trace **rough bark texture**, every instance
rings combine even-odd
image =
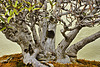
[[[100,38],[100,31],[98,31],[98,32],[90,36],[85,38],[78,42],[68,48],[67,47],[66,53],[68,56],[73,57],[77,57],[77,52],[81,49],[86,45],[91,42],[95,41],[96,39]]]
[[[50,52],[54,52],[55,50],[55,36],[56,32],[55,34],[56,30],[56,24],[50,23],[48,26],[46,33],[46,40],[45,45],[45,49]]]
[[[80,29],[79,27],[78,29],[76,29],[70,32],[66,35],[67,37],[63,39],[59,45],[58,46],[56,50],[58,54],[58,56],[59,58],[64,56],[60,54],[64,54],[66,49],[70,44],[76,36],[78,33]]]
[[[77,56],[77,52],[81,49],[86,45],[91,42],[99,38],[100,36],[100,31],[88,37],[69,47],[70,43],[72,42],[79,32],[83,27],[92,27],[97,24],[100,24],[100,14],[99,16],[100,10],[100,4],[99,0],[91,0],[93,1],[85,0],[63,0],[41,0],[18,0],[18,2],[14,0],[2,0],[4,1],[0,1],[0,30],[2,30],[2,33],[5,34],[6,38],[12,41],[13,42],[15,42],[21,46],[23,57],[23,61],[27,66],[27,64],[31,64],[35,67],[42,67],[53,66],[50,64],[48,64],[48,61],[54,61],[64,63],[69,63],[73,62],[69,59],[73,58],[72,59],[76,57]],[[55,42],[56,28],[57,24],[59,24],[63,25],[63,30],[62,28],[61,33],[64,38],[59,44],[56,50],[55,47]],[[65,14],[65,18],[67,19],[62,19],[62,18]],[[70,9],[67,8],[67,6],[70,6]],[[49,10],[48,5],[50,5],[50,9]],[[67,35],[66,32],[69,32]],[[38,30],[36,29],[38,26]],[[42,61],[43,63],[43,64],[41,63]],[[64,21],[65,20],[67,21]]]

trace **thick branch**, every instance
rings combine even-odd
[[[32,33],[35,44],[36,47],[40,47],[40,41],[36,31],[35,22],[36,24],[36,16],[34,20],[34,17],[32,11],[30,14],[30,18],[29,22],[31,22],[32,23],[31,28]]]
[[[47,28],[45,41],[44,49],[50,52],[55,52],[55,38],[56,28],[56,24],[52,23],[48,24],[48,27]]]
[[[65,37],[58,46],[56,50],[57,54],[58,59],[59,58],[63,58],[64,56],[65,51],[66,49],[76,36],[81,28],[76,28],[78,29],[75,29],[70,32],[65,36],[67,36],[65,40]]]
[[[41,46],[43,47],[43,49],[45,49],[44,45],[45,46],[45,42],[46,40],[45,40],[46,39],[46,31],[47,31],[47,19],[46,18],[43,18],[43,20],[41,21],[41,23],[40,22],[41,26],[40,27],[42,27],[42,30],[41,31],[39,31],[39,34],[41,32],[41,37],[40,37],[41,38],[40,41],[41,41]],[[47,1],[46,0],[43,0],[43,1],[41,0],[43,4],[44,3],[43,10],[44,12],[41,13],[43,14],[43,17],[46,17],[47,16]],[[43,25],[43,26],[42,26]]]
[[[41,67],[39,66],[44,67],[48,67],[44,65],[39,62],[36,58],[36,57],[39,53],[39,49],[35,49],[33,54],[31,56],[30,53],[26,53],[25,52],[23,61],[27,66],[28,63],[31,64],[36,67]]]
[[[83,47],[89,43],[93,42],[94,41],[99,38],[100,38],[100,31],[96,33],[88,37],[87,37],[73,45],[69,47],[66,51],[67,55],[74,57],[76,57],[78,51],[83,48]]]
[[[92,21],[83,21],[85,26],[86,23],[87,25],[91,25],[91,23],[94,23],[95,24],[100,22],[100,18]]]

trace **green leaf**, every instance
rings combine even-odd
[[[8,26],[8,28],[13,28],[9,26]]]
[[[14,9],[14,12],[17,16],[18,14],[18,13],[16,9]]]
[[[37,4],[42,5],[42,3],[40,2]]]
[[[10,0],[8,0],[9,3],[12,7],[12,1]]]
[[[9,14],[11,17],[14,13],[13,9],[12,11],[11,9]]]
[[[5,21],[1,16],[0,18],[4,23]]]
[[[0,31],[2,31],[6,29],[6,27],[3,27]]]
[[[58,3],[56,2],[56,3],[52,5],[54,6]]]
[[[32,7],[29,7],[28,10],[31,11],[32,9]]]
[[[23,6],[22,3],[19,3],[17,6],[18,9],[22,7]]]
[[[29,2],[26,3],[31,6],[31,3]]]
[[[11,18],[14,18],[12,17],[8,17],[7,19],[7,23],[9,23]]]
[[[5,13],[5,15],[7,15],[9,11],[7,10]]]
[[[25,8],[22,8],[18,13],[22,12]]]
[[[49,1],[51,6],[53,6],[53,5],[52,1]]]
[[[22,1],[31,6],[31,3],[24,0],[22,0]]]
[[[42,5],[42,3],[36,3],[38,4],[34,4],[32,7],[33,10],[35,6],[39,4]]]
[[[33,11],[36,10],[42,9],[40,8],[34,8]]]
[[[48,19],[50,17],[42,17]]]
[[[35,6],[34,4],[32,7],[32,10]]]
[[[5,9],[9,8],[11,6],[9,5],[8,4],[6,8],[5,6]]]
[[[22,1],[26,3],[26,2],[27,1],[23,0]]]
[[[53,2],[50,0],[49,0],[51,7],[52,10],[53,8]]]
[[[25,7],[25,9],[29,10],[29,8]]]
[[[4,4],[2,3],[4,2],[0,1],[1,4]]]
[[[16,1],[14,7],[17,7],[18,1]]]

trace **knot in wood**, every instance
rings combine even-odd
[[[46,35],[48,38],[52,38],[53,39],[55,35],[54,31],[52,30],[48,31],[47,29]]]

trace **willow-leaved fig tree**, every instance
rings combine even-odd
[[[0,29],[7,39],[8,39],[13,42],[16,42],[21,48],[22,49],[23,61],[26,65],[28,64],[32,64],[33,67],[48,67],[48,65],[49,65],[53,66],[47,62],[50,61],[54,61],[62,63],[70,63],[74,61],[74,60],[71,59],[77,58],[77,52],[89,43],[94,41],[100,37],[100,31],[96,32],[93,34],[89,36],[70,46],[69,46],[71,43],[75,38],[81,29],[85,27],[91,27],[98,26],[100,23],[100,0],[0,0]],[[60,31],[63,37],[64,37],[60,43],[58,45],[56,49],[55,46],[55,42],[56,28],[57,24],[60,24],[64,27]],[[62,19],[63,16],[65,16],[65,19]],[[68,34],[65,33],[68,32]],[[48,6],[49,4],[49,8]]]

